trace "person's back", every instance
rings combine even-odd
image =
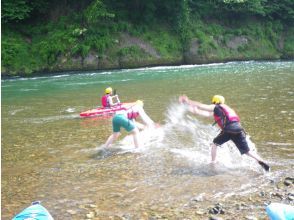
[[[105,108],[110,107],[110,105],[108,101],[108,97],[111,95],[107,94],[104,94],[106,95],[102,96],[101,101],[102,106]]]
[[[215,121],[221,129],[227,132],[240,132],[244,129],[241,126],[239,117],[233,109],[228,106],[224,104],[216,104],[214,109],[213,112],[214,119]]]
[[[132,132],[135,147],[139,147],[139,138],[138,136],[139,132],[139,128],[144,129],[145,127],[146,126],[136,121],[136,118],[140,117],[146,125],[148,127],[154,127],[155,125],[153,121],[145,112],[143,108],[144,103],[140,100],[137,100],[135,104],[129,108],[119,111],[118,110],[112,120],[113,130],[113,134],[109,136],[105,144],[105,148],[112,144],[114,140],[116,140],[119,136],[121,127],[122,127],[128,132]]]
[[[109,87],[105,89],[105,94],[101,99],[101,103],[104,108],[109,108],[118,104],[120,104],[120,101],[117,95],[113,96],[112,95],[112,89],[113,88]],[[113,98],[117,99],[116,100],[115,103],[113,102]]]

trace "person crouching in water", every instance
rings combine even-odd
[[[112,120],[113,132],[106,141],[105,146],[106,147],[110,146],[120,135],[120,130],[122,126],[126,131],[131,133],[133,137],[133,141],[136,148],[140,147],[139,138],[139,129],[143,129],[146,126],[136,121],[135,119],[140,116],[140,117],[147,126],[151,128],[155,127],[155,123],[153,121],[145,112],[143,108],[144,103],[140,100],[137,100],[133,106],[126,110],[118,111],[116,113]]]
[[[213,117],[215,121],[219,126],[221,130],[217,137],[215,137],[211,146],[211,155],[212,163],[215,163],[216,159],[217,146],[219,146],[225,143],[230,140],[232,140],[240,152],[241,154],[245,154],[253,158],[262,166],[264,170],[269,171],[271,167],[263,161],[257,154],[250,151],[246,138],[246,134],[240,123],[239,117],[232,108],[224,104],[226,99],[222,96],[218,95],[213,96],[211,105],[204,104],[199,102],[191,100],[185,95],[179,97],[179,100],[181,103],[185,103],[189,105],[189,112],[207,117]]]
[[[117,94],[113,95],[113,91],[111,87],[109,87],[105,89],[105,94],[101,99],[101,103],[104,108],[109,108],[117,105],[120,104],[120,101]],[[115,98],[115,102],[114,100]]]

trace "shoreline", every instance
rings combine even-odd
[[[231,63],[246,62],[293,62],[294,60],[294,59],[256,59],[252,60],[235,60],[214,62],[200,63],[191,64],[189,63],[174,64],[170,64],[152,65],[154,64],[141,66],[126,68],[128,67],[122,68],[112,68],[90,69],[78,69],[54,71],[54,70],[50,71],[36,72],[30,75],[23,74],[15,75],[11,75],[3,73],[1,73],[1,80],[7,80],[23,78],[45,77],[56,76],[62,75],[65,73],[72,75],[73,74],[78,74],[87,73],[95,71],[99,72],[110,71],[123,70],[132,69],[130,70],[139,69],[151,68],[162,67],[167,67],[188,66],[197,66],[214,65],[218,65]]]

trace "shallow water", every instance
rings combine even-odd
[[[2,208],[1,206],[2,219],[9,219],[33,201],[40,199],[55,219],[85,219],[89,210],[94,209],[101,219],[117,216],[133,219],[143,218],[150,213],[163,213],[167,210],[176,210],[180,213],[194,198],[205,198],[206,203],[219,199],[229,199],[235,195],[247,195],[266,186],[270,181],[285,175],[293,177],[294,153],[293,143],[294,125],[293,119],[294,109],[294,62],[232,62],[234,63],[186,66],[148,68],[100,72],[72,73],[42,77],[2,80]],[[231,142],[218,149],[218,162],[215,166],[209,165],[210,155],[209,143],[219,131],[216,127],[211,126],[212,121],[185,113],[185,107],[177,104],[177,97],[182,94],[186,94],[193,99],[208,103],[212,95],[221,94],[226,97],[226,102],[237,111],[250,138],[250,148],[255,150],[271,164],[272,172],[266,175],[253,160],[240,155]],[[139,99],[144,100],[144,108],[151,118],[160,123],[161,127],[152,131],[144,131],[142,135],[143,148],[133,150],[131,138],[124,133],[111,149],[104,149],[103,144],[111,132],[111,117],[80,119],[79,112],[98,106],[104,89],[109,86],[116,88],[122,102],[131,102]]]

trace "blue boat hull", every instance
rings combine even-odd
[[[12,220],[53,220],[53,218],[50,214],[47,209],[40,204],[34,204],[25,209],[14,217]]]

